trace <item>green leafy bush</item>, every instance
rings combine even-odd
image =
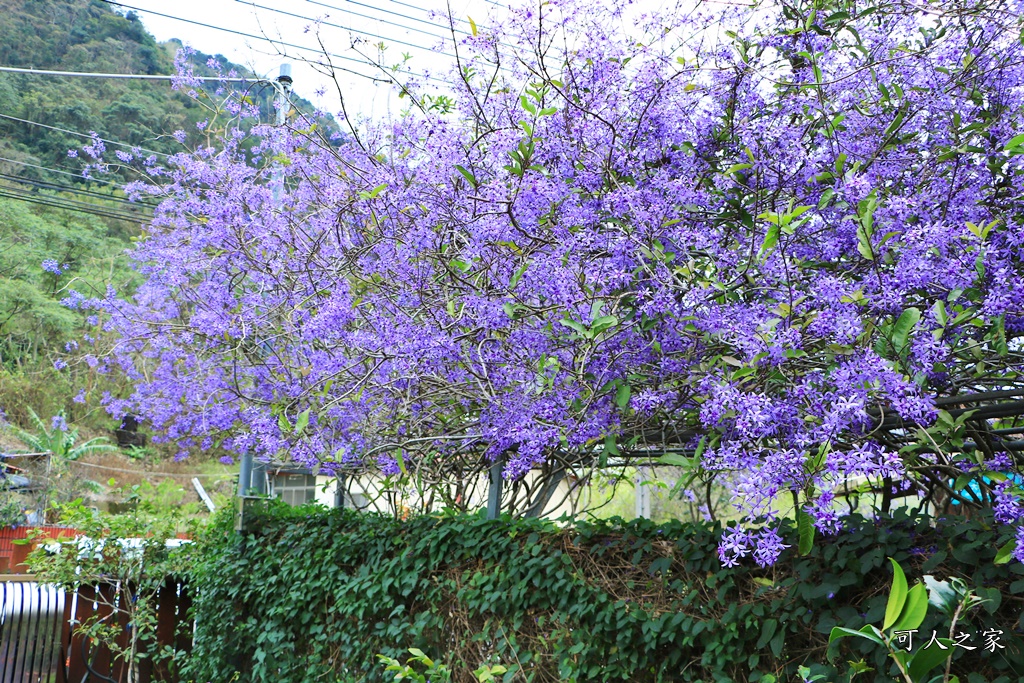
[[[385,681],[376,653],[397,659],[411,646],[444,660],[456,682],[472,682],[480,665],[505,664],[504,681],[785,681],[820,676],[829,681],[850,680],[851,666],[827,663],[829,636],[835,626],[856,630],[885,619],[892,556],[913,577],[959,578],[987,603],[961,618],[959,627],[970,632],[1001,629],[1003,650],[956,650],[951,669],[963,682],[1018,680],[1022,670],[1020,605],[1024,591],[1024,566],[993,563],[1002,537],[985,520],[933,520],[901,514],[882,520],[855,519],[847,531],[814,546],[806,557],[789,548],[774,568],[760,569],[751,562],[723,569],[715,552],[721,526],[615,520],[581,524],[565,529],[541,520],[486,520],[477,516],[425,516],[404,521],[323,508],[290,508],[271,502],[247,514],[245,534],[234,533],[226,516],[202,539],[190,582],[195,592],[196,638],[188,673],[195,681],[226,680],[239,671],[244,681]],[[888,650],[872,642],[849,639],[835,645],[832,652],[859,664],[857,681],[890,681],[898,672]],[[949,619],[934,609],[919,623],[920,634],[949,632]],[[796,546],[796,528],[788,528],[786,542]]]

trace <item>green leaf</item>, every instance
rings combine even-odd
[[[884,645],[884,641],[877,634],[871,625],[866,625],[859,630],[855,630],[837,626],[832,629],[829,639],[829,645],[842,638],[849,636],[861,638],[869,640],[879,645]]]
[[[752,168],[753,164],[749,163],[739,163],[733,165],[726,170],[723,174],[730,175],[746,169]]]
[[[858,251],[866,260],[874,260],[874,253],[870,238],[870,233],[863,227],[857,227],[858,247]]]
[[[472,18],[467,15],[467,18],[470,25],[472,34],[474,37],[478,36],[478,30],[477,26]]]
[[[387,184],[381,184],[369,192],[365,191],[360,191],[359,196],[361,199],[368,200],[376,198],[383,190],[387,188]]]
[[[953,641],[947,638],[937,638],[936,642],[941,644],[948,649],[941,649],[938,644],[932,644],[927,647],[916,652],[910,662],[909,673],[910,677],[916,681],[924,680],[924,676],[932,669],[946,661],[951,655]]]
[[[918,583],[908,591],[903,611],[899,618],[893,626],[893,631],[918,629],[926,615],[928,604],[928,595],[924,584]]]
[[[525,262],[520,268],[516,270],[509,282],[509,290],[514,289],[523,275],[527,269],[529,264]]]
[[[818,208],[821,209],[825,208],[836,194],[832,188],[826,188],[822,193],[819,200],[818,204]]]
[[[1011,558],[1016,548],[1016,540],[1011,538],[1008,542],[999,548],[994,560],[994,564],[999,565],[1008,563]]]
[[[701,436],[701,438],[695,450],[694,457],[694,461],[699,461],[701,458],[707,446],[707,435]]]
[[[581,323],[574,321],[570,319],[560,319],[558,323],[571,329],[575,331],[580,334],[582,334],[587,330]]]
[[[1019,134],[1010,139],[1004,146],[1004,150],[1008,151],[1015,148],[1019,147],[1024,144],[1024,134]]]
[[[759,650],[765,647],[774,635],[778,625],[777,619],[767,619],[762,626],[760,636],[755,647]]]
[[[805,512],[802,508],[797,508],[796,512],[799,540],[798,549],[801,556],[809,554],[813,547],[814,538],[816,530],[810,515]]]
[[[602,332],[614,326],[619,322],[617,317],[613,315],[605,315],[607,316],[602,316],[593,321],[591,327],[591,331],[595,334]]]
[[[812,208],[814,208],[810,205],[800,205],[792,209],[788,214],[791,220],[796,218],[800,216]]]
[[[629,402],[631,397],[631,387],[624,382],[618,386],[618,388],[616,392],[615,401],[620,409],[625,409]]]
[[[894,325],[892,339],[893,345],[897,352],[901,352],[906,345],[911,332],[921,318],[921,311],[913,306],[904,310]]]
[[[781,225],[774,223],[770,225],[761,246],[758,255],[759,258],[772,249],[777,244],[781,230]]]
[[[950,616],[954,613],[959,602],[960,597],[948,581],[936,581],[932,575],[925,575],[925,583],[929,596],[929,604]]]
[[[396,451],[396,460],[400,470],[404,476],[408,474],[402,451]]]
[[[435,663],[420,650],[416,648],[409,648],[409,652],[413,655],[416,660],[422,663],[428,667],[433,667]]]
[[[908,593],[906,577],[902,569],[896,561],[890,557],[894,573],[893,581],[888,600],[884,618],[882,630],[886,631],[896,622],[903,610]]]
[[[294,431],[295,435],[301,435],[304,429],[308,426],[310,417],[310,409],[307,409],[299,414],[296,423]]]
[[[460,165],[456,165],[455,168],[470,184],[474,188],[478,187],[479,184],[474,174],[462,166]]]

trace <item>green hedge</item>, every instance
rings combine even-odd
[[[992,564],[1005,535],[983,520],[932,520],[902,515],[880,521],[854,520],[846,533],[820,541],[806,558],[788,549],[774,568],[763,570],[752,564],[723,569],[715,551],[720,526],[675,523],[656,525],[645,520],[584,523],[565,530],[539,520],[488,521],[478,516],[429,516],[403,521],[345,511],[270,505],[248,518],[246,535],[231,532],[226,518],[196,545],[195,571],[190,579],[198,628],[188,674],[196,681],[227,681],[238,671],[240,681],[284,683],[386,680],[375,656],[378,652],[401,658],[408,647],[417,647],[454,668],[456,681],[474,681],[471,671],[486,661],[520,669],[515,681],[751,681],[798,680],[797,667],[805,664],[831,681],[848,680],[849,661],[863,659],[875,671],[857,676],[856,681],[891,681],[889,662],[881,649],[847,639],[839,651],[839,672],[825,664],[828,633],[834,625],[856,628],[882,620],[891,576],[887,555],[902,563],[912,583],[928,572],[941,579],[959,575],[989,601],[962,622],[977,646],[983,629],[1002,629],[1005,651],[957,650],[953,668],[962,681],[1024,681],[1023,641],[1024,566]],[[947,618],[931,611],[918,636],[949,632]]]

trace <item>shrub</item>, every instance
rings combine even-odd
[[[829,544],[819,544],[803,557],[787,548],[774,568],[760,568],[748,559],[733,567],[722,567],[716,551],[721,525],[609,521],[581,523],[566,529],[542,520],[486,520],[478,516],[422,516],[403,521],[349,511],[282,507],[273,502],[249,514],[244,535],[229,530],[226,517],[203,538],[191,579],[197,623],[194,656],[188,667],[195,680],[226,680],[237,671],[249,681],[311,682],[328,673],[343,681],[382,681],[377,652],[396,658],[413,646],[448,663],[454,681],[474,681],[472,671],[484,664],[506,664],[505,681],[762,681],[796,679],[801,665],[831,681],[848,680],[850,659],[874,670],[857,681],[888,681],[893,666],[886,649],[850,639],[837,645],[843,657],[836,669],[827,664],[826,652],[832,627],[859,628],[882,620],[892,572],[887,556],[901,563],[911,580],[927,573],[941,579],[959,577],[987,602],[961,624],[978,639],[985,629],[1001,629],[1003,650],[957,650],[952,669],[964,681],[1009,681],[1021,657],[1020,601],[1024,598],[1024,566],[993,563],[1000,539],[990,520],[934,519],[902,513],[880,520],[857,518]],[[920,634],[949,631],[937,611],[921,623]],[[794,546],[796,529],[785,525],[784,541]]]

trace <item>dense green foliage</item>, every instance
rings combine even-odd
[[[484,663],[510,667],[503,680],[564,681],[746,681],[795,680],[801,664],[833,681],[849,679],[849,661],[864,660],[874,671],[855,680],[887,680],[893,668],[885,648],[844,640],[836,670],[827,666],[827,640],[834,625],[856,629],[883,619],[892,571],[887,555],[901,562],[911,580],[928,573],[939,579],[961,577],[986,602],[960,622],[978,646],[983,629],[1002,628],[1005,651],[957,650],[952,668],[962,681],[1017,681],[1022,670],[1020,606],[1024,595],[1024,566],[992,563],[1001,538],[989,523],[978,520],[931,521],[902,514],[880,521],[860,520],[830,543],[817,545],[805,558],[788,549],[773,569],[759,569],[751,562],[723,569],[714,550],[722,528],[708,525],[596,522],[563,529],[542,520],[488,521],[476,516],[420,517],[402,521],[344,511],[277,506],[247,514],[245,535],[230,532],[226,516],[197,547],[191,585],[196,591],[196,643],[190,679],[229,680],[236,670],[245,681],[383,681],[376,653],[400,658],[412,646],[451,667],[455,681],[474,681],[472,671]],[[938,612],[930,612],[920,628],[926,643],[933,627],[944,636],[950,625]],[[787,543],[795,544],[795,530],[787,528]]]
[[[110,381],[96,375],[85,362],[60,371],[53,366],[70,340],[80,336],[85,326],[85,316],[61,304],[71,287],[87,295],[104,290],[107,283],[120,288],[131,287],[132,274],[122,254],[128,243],[127,226],[76,212],[39,206],[9,199],[0,199],[0,374],[0,405],[11,422],[30,428],[29,408],[45,416],[54,415],[65,409],[69,419],[78,423],[86,414],[87,406],[73,401],[75,394],[84,387],[83,399],[112,388]],[[47,258],[65,266],[60,275],[43,270],[41,264]]]

